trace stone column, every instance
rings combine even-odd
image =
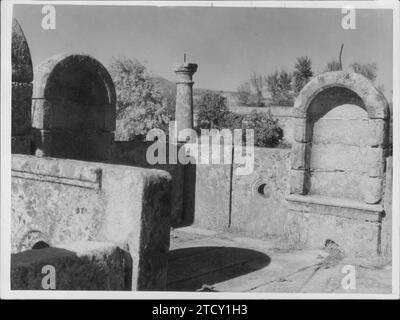
[[[192,89],[193,85],[192,76],[197,70],[198,65],[191,63],[184,63],[175,66],[175,70],[174,70],[178,77],[177,86],[176,103],[175,120],[176,118],[177,133],[179,133],[181,129],[193,128],[193,93]]]

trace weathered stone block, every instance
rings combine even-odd
[[[23,32],[17,20],[13,18],[12,31],[12,81],[17,82],[23,82],[27,83],[32,82],[33,78],[33,71],[31,57],[29,47]]]
[[[291,169],[299,170],[300,169],[305,169],[305,170],[309,169],[310,165],[311,149],[311,145],[308,143],[301,143],[295,142],[292,144],[291,155]]]
[[[382,198],[383,193],[382,186],[382,182],[383,182],[382,178],[377,178],[365,177],[362,182],[361,188],[363,196],[364,201],[371,204],[378,203]]]
[[[171,194],[171,200],[172,204],[171,213],[171,225],[175,228],[184,225],[193,224],[193,213],[192,211],[190,217],[185,217],[183,205],[184,197],[184,184],[185,178],[184,176],[185,166],[179,163],[173,164],[150,164],[146,158],[147,150],[154,143],[151,141],[142,141],[135,140],[131,141],[119,141],[114,144],[115,145],[113,159],[114,163],[126,164],[138,167],[164,170],[170,173],[172,179]],[[173,144],[164,150],[160,149],[158,150],[160,158],[166,159],[166,162],[169,162],[169,150],[179,150],[180,146],[179,144]],[[192,181],[189,175],[186,179],[189,185],[195,181]],[[185,193],[188,197],[189,192]]]
[[[374,222],[367,222],[362,220],[345,218],[332,215],[322,215],[317,212],[307,212],[295,211],[289,210],[286,228],[286,236],[291,246],[302,248],[306,247],[311,248],[323,248],[325,241],[328,239],[335,241],[344,251],[346,256],[355,256],[370,257],[377,256],[379,251],[380,227],[380,223]]]
[[[387,143],[386,121],[374,119],[346,118],[341,114],[342,119],[334,117],[328,118],[324,117],[320,119],[314,124],[313,139],[313,143],[324,144],[344,144],[364,147],[369,146],[381,146]]]
[[[295,170],[291,169],[290,172],[289,189],[291,194],[307,194],[310,186],[309,183],[309,172],[305,170]]]
[[[194,216],[194,226],[208,229],[219,230],[223,230],[227,228],[229,224],[230,187],[231,171],[231,165],[227,164],[210,164],[208,165],[190,165],[185,168],[185,179],[189,179],[185,183],[184,203],[186,216]]]
[[[363,197],[360,185],[361,185],[365,175],[354,172],[344,172],[336,171],[332,172],[322,171],[311,171],[310,186],[310,193],[313,194],[325,195],[334,197],[354,199],[357,200],[362,201]]]
[[[12,82],[12,135],[23,135],[29,132],[31,127],[31,102],[32,88],[32,84]]]
[[[292,124],[294,127],[294,140],[297,142],[305,143],[306,142],[310,142],[312,138],[312,126],[307,119],[308,118],[293,118],[292,120]]]
[[[163,171],[100,163],[60,159],[42,158],[29,156],[13,155],[12,160],[12,253],[20,252],[20,246],[30,233],[39,232],[49,245],[54,246],[68,242],[89,241],[111,242],[130,252],[133,261],[132,278],[132,290],[162,290],[165,285],[169,239],[171,206],[170,197],[170,175]]]
[[[32,127],[36,128],[37,129],[47,129],[47,130],[52,128],[51,126],[53,115],[52,117],[53,112],[53,108],[51,102],[45,99],[34,99],[36,98],[32,99]],[[65,118],[65,114],[63,122],[66,121]]]
[[[377,147],[379,148],[369,148],[367,151],[367,160],[366,158],[368,176],[371,177],[382,177],[384,173],[385,169],[384,149]]]
[[[385,215],[382,220],[382,236],[381,240],[382,246],[382,255],[389,257],[392,255],[392,222],[393,216],[392,212],[393,186],[393,159],[390,155],[390,157],[386,158],[386,170],[384,188],[384,195],[382,200],[385,212]]]
[[[54,290],[131,290],[131,285],[132,259],[128,253],[122,250],[112,243],[96,242],[81,242],[69,243],[60,245],[56,248],[52,247],[34,250],[30,250],[11,255],[11,290],[41,290],[49,288],[43,288],[42,281],[45,276],[52,271],[46,270],[42,273],[43,267],[48,266],[54,267],[55,275]],[[49,281],[44,281],[46,285]]]
[[[30,149],[31,139],[29,135],[24,135],[26,136],[12,136],[11,139],[11,153],[14,154],[30,154]]]
[[[282,235],[286,219],[287,211],[285,197],[288,187],[290,159],[290,149],[266,148],[254,148],[254,171],[248,175],[237,175],[233,174],[232,179],[231,229],[253,237],[263,238],[276,236],[278,237]]]
[[[311,154],[310,167],[312,170],[323,171],[350,171],[360,173],[367,173],[366,162],[368,148],[339,144],[313,144]]]

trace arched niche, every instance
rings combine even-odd
[[[382,197],[382,187],[384,174],[385,152],[387,141],[387,132],[388,104],[384,97],[373,85],[370,81],[361,75],[342,71],[324,73],[314,78],[302,89],[295,102],[293,111],[295,128],[294,141],[292,146],[290,184],[290,194],[295,195],[315,195],[323,197],[344,199],[369,204],[376,204],[380,202]]]
[[[113,82],[107,70],[99,61],[88,55],[63,53],[52,57],[41,63],[35,68],[34,77],[32,112],[32,125],[35,131],[35,153],[39,156],[48,156],[89,160],[106,160],[112,157],[112,145],[114,140],[116,96]]]

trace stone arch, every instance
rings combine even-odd
[[[314,135],[314,125],[316,121],[338,106],[346,104],[355,105],[365,110],[367,114],[365,125],[352,128],[352,132],[339,132],[333,139],[336,147],[345,154],[348,150],[355,154],[362,153],[364,166],[358,174],[362,175],[362,180],[355,180],[356,184],[367,186],[360,191],[360,196],[355,196],[356,200],[372,204],[380,202],[382,195],[382,183],[384,172],[385,149],[387,142],[387,119],[389,115],[388,103],[382,93],[377,90],[370,81],[361,75],[342,71],[324,73],[311,80],[302,90],[296,99],[293,112],[294,116],[295,132],[294,142],[292,146],[290,194],[308,195],[312,189],[312,176],[317,169],[321,172],[346,171],[351,165],[343,160],[344,169],[339,166],[337,156],[333,151],[332,164],[328,169],[314,166],[317,151],[327,160],[326,150],[316,143]],[[357,134],[358,140],[352,139],[353,133]],[[353,167],[360,165],[355,162]]]
[[[75,54],[63,53],[54,56],[41,63],[35,69],[34,78],[32,112],[32,125],[35,130],[36,156],[49,156],[80,159],[85,160],[106,160],[112,157],[112,145],[114,140],[116,103],[116,94],[112,79],[105,67],[97,59],[85,54]]]

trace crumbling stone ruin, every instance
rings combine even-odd
[[[115,127],[115,90],[108,72],[98,61],[86,55],[70,54],[58,55],[39,65],[35,72],[32,106],[33,119],[31,128],[30,112],[26,112],[32,92],[32,73],[28,46],[18,23],[14,21],[14,42],[22,41],[12,46],[24,50],[13,54],[13,81],[26,81],[22,84],[13,82],[13,96],[12,115],[13,133],[29,133],[12,140],[14,153],[26,153],[12,156],[12,244],[11,289],[42,289],[42,267],[48,265],[56,267],[58,290],[159,290],[165,287],[170,226],[170,175],[164,171],[140,169],[135,167],[74,160],[78,159],[99,161],[112,160],[113,134]],[[25,102],[22,106],[15,102]]]
[[[293,133],[291,149],[254,148],[254,172],[241,176],[231,174],[238,164],[201,165],[189,164],[148,165],[145,156],[149,142],[114,142],[116,97],[113,83],[105,67],[94,58],[83,53],[75,54],[65,53],[54,56],[41,63],[33,71],[28,44],[18,23],[15,19],[13,23],[12,134],[12,249],[11,284],[13,289],[41,289],[41,267],[52,264],[57,270],[57,289],[106,290],[165,290],[170,228],[191,225],[201,228],[238,232],[258,238],[276,238],[276,246],[287,249],[321,248],[327,239],[333,240],[350,256],[373,257],[391,254],[391,199],[392,159],[389,151],[388,132],[389,109],[384,96],[363,76],[342,71],[319,74],[305,86],[296,99],[290,118],[285,125]],[[193,75],[197,69],[197,64],[186,63],[176,66],[177,84],[176,120],[178,129],[193,128]],[[182,148],[182,142],[178,142],[176,148]]]

